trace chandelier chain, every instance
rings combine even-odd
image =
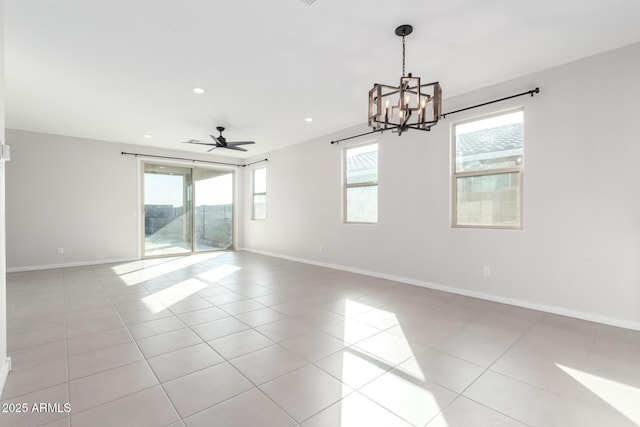
[[[404,78],[406,74],[405,71],[405,37],[403,34],[402,39],[402,75]]]

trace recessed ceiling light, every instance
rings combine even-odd
[[[144,134],[143,137],[147,139],[153,138],[152,137],[152,135],[148,134]]]
[[[308,117],[304,119],[306,120],[305,121],[309,123],[312,122],[313,122],[314,118],[313,120],[313,117]]]
[[[194,87],[193,90],[194,93],[199,94],[203,94],[205,93],[205,89],[200,87]]]

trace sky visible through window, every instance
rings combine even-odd
[[[145,176],[145,204],[150,205],[170,205],[174,207],[182,207],[184,202],[183,191],[183,182],[184,178],[182,175],[152,174],[147,173]],[[196,181],[196,186],[197,204],[210,206],[217,205],[227,205],[232,203],[233,197],[232,174],[230,173]]]
[[[505,125],[523,122],[523,111],[518,111],[513,113],[496,116],[481,120],[477,120],[467,123],[456,125],[456,134],[460,135],[471,132],[498,127]]]

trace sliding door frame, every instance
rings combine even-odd
[[[138,159],[138,211],[135,213],[138,217],[138,259],[148,259],[189,255],[199,253],[214,252],[226,250],[236,250],[238,234],[238,222],[237,217],[239,210],[237,205],[238,197],[238,187],[237,182],[238,174],[237,168],[221,166],[217,167],[213,167],[195,162],[181,161],[161,161],[151,158],[146,158],[141,155]],[[173,167],[183,167],[192,169],[192,205],[190,209],[191,233],[191,252],[171,254],[145,255],[145,190],[144,186],[145,164],[150,164]],[[196,195],[195,188],[195,169],[203,169],[221,172],[227,172],[231,174],[232,178],[232,240],[231,247],[227,249],[206,250],[196,251],[195,234],[195,199]]]

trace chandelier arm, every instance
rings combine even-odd
[[[397,87],[392,86],[388,86],[384,85],[383,87],[387,88],[394,89],[394,90],[384,93],[384,97],[388,97],[388,96],[397,94],[401,92],[401,90]]]
[[[410,118],[411,118],[412,112],[411,110],[407,110],[407,113],[405,119],[401,125],[399,126],[402,128],[406,128],[410,126],[406,123],[408,123]]]
[[[431,131],[431,127],[433,126],[426,126],[428,127],[420,128],[411,128],[413,129],[422,131],[429,132]]]
[[[409,124],[411,125],[407,125],[407,128],[424,131],[430,131],[431,127],[432,126],[423,127],[419,127],[422,125],[416,124]],[[432,121],[428,122],[425,122],[426,125],[432,124],[436,124],[436,122]]]
[[[381,84],[377,83],[373,86],[375,87],[379,87],[383,88],[392,89],[399,91],[400,89],[399,90],[398,86],[393,86],[385,84]]]

